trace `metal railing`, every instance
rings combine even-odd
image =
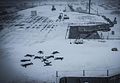
[[[63,77],[110,77],[115,75],[120,74],[120,67],[116,67],[118,68],[112,68],[105,70],[87,70],[73,71],[56,71],[56,83],[59,83],[59,80]]]

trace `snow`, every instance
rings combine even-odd
[[[87,71],[85,76],[91,76],[89,77],[96,76],[100,77],[102,76],[106,76],[106,71],[108,70],[110,71],[110,75],[114,75],[115,74],[120,73],[119,67],[120,63],[119,64],[120,56],[120,40],[103,40],[106,42],[99,42],[102,40],[82,40],[85,42],[82,44],[73,44],[75,40],[71,40],[65,38],[67,27],[69,23],[77,22],[81,22],[87,23],[91,21],[105,22],[105,20],[99,16],[85,14],[81,13],[73,12],[64,12],[70,17],[72,17],[68,20],[57,22],[55,21],[58,19],[59,13],[61,13],[64,9],[66,5],[57,5],[55,6],[57,10],[55,11],[51,11],[51,5],[43,5],[45,6],[41,6],[24,10],[23,10],[19,12],[18,13],[25,16],[20,20],[15,23],[18,24],[24,24],[23,28],[14,25],[1,31],[0,36],[0,47],[1,54],[0,59],[0,65],[3,65],[0,70],[0,74],[3,70],[3,74],[7,71],[7,75],[3,75],[9,77],[8,78],[8,81],[13,79],[14,80],[26,79],[30,80],[39,80],[39,81],[51,83],[56,82],[56,71],[58,71],[58,73],[59,77],[66,76],[83,76],[82,71],[83,73],[83,70]],[[51,63],[52,61],[52,66],[47,66],[45,67],[43,63],[39,60],[35,60],[31,57],[31,62],[33,62],[33,65],[29,66],[30,67],[25,68],[20,65],[23,64],[19,61],[22,59],[25,59],[24,55],[29,54],[39,55],[37,52],[41,50],[45,52],[44,53],[43,56],[47,56],[51,55],[52,52],[57,50],[61,53],[54,56],[60,56],[65,58],[61,61],[57,61],[53,59],[50,59]],[[29,23],[31,18],[32,21],[31,12],[32,10],[36,10],[38,14],[38,16],[33,18],[38,18],[42,17],[44,21],[47,17],[47,22],[43,23],[42,20],[38,20],[40,21],[34,23],[34,22]],[[109,36],[113,38],[115,37],[119,37],[119,24],[115,25],[112,29],[116,31],[116,35],[112,37],[110,34]],[[43,29],[45,25],[46,25],[48,21],[50,21],[47,27],[50,25],[54,26],[54,28],[47,28]],[[111,51],[112,48],[118,48],[118,51]],[[108,32],[102,32],[105,37]],[[70,40],[73,43],[71,44],[70,45]],[[42,25],[38,28],[35,28],[39,26],[40,25]],[[2,81],[5,81],[4,77]],[[30,28],[27,29],[28,25]],[[5,67],[6,70],[4,70],[4,65]],[[89,17],[86,19],[84,18]],[[34,28],[31,27],[36,27]]]

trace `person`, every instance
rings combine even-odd
[[[114,24],[117,24],[117,21],[115,16],[113,23],[114,21]]]
[[[61,21],[62,17],[63,16],[59,15],[58,19]]]
[[[55,11],[56,9],[54,5],[53,5],[52,4],[52,9],[50,10]]]
[[[62,19],[63,13],[60,13],[60,14],[58,18],[60,22]]]

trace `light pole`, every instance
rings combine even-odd
[[[91,0],[89,0],[89,14],[90,14],[91,2]]]

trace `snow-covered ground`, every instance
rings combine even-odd
[[[21,16],[23,16],[20,20],[16,20],[16,22],[7,27],[0,32],[0,74],[1,72],[0,78],[0,82],[4,81],[4,83],[9,81],[10,82],[13,80],[17,81],[20,80],[37,80],[41,83],[43,82],[52,83],[56,82],[56,71],[58,71],[58,75],[59,77],[66,76],[83,76],[82,71],[85,70],[86,72],[86,76],[97,76],[99,77],[108,75],[106,73],[108,69],[109,71],[109,75],[112,75],[120,73],[120,69],[119,71],[120,65],[119,61],[120,59],[120,40],[92,40],[94,39],[88,40],[84,40],[84,44],[73,44],[74,40],[65,39],[66,32],[68,24],[69,23],[73,22],[75,23],[79,21],[83,23],[82,19],[86,22],[95,21],[96,23],[97,18],[98,18],[100,22],[105,22],[103,18],[94,16],[94,19],[91,14],[90,18],[88,14],[79,13],[75,12],[64,12],[70,17],[72,17],[68,20],[60,21],[55,21],[58,19],[59,13],[60,13],[64,10],[67,5],[56,5],[56,11],[51,11],[51,5],[43,5],[45,6],[41,6],[33,8],[28,9],[18,12]],[[43,62],[39,60],[34,60],[34,58],[30,58],[32,63],[34,64],[25,68],[21,66],[22,62],[19,61],[27,58],[23,56],[27,54],[32,54],[37,56],[41,56],[37,52],[41,50],[44,52],[43,56],[49,56],[54,51],[59,51],[60,53],[55,55],[55,57],[59,57],[60,56],[65,58],[61,61],[58,61],[51,58],[50,61],[52,62],[52,66],[44,66]],[[105,39],[109,34],[110,39],[111,38],[120,38],[120,30],[119,26],[120,21],[119,16],[118,14],[113,15],[112,13],[111,15],[109,10],[104,10],[103,8],[99,7],[100,11],[99,13],[108,17],[109,17],[112,21],[114,17],[117,17],[118,24],[117,24],[111,29],[115,31],[115,35],[111,35],[111,31],[109,32],[102,32]],[[39,15],[31,17],[31,11],[33,11],[36,10],[38,14]],[[118,51],[111,51],[112,48],[118,48]],[[78,18],[79,16],[83,16],[84,18]],[[88,16],[89,18],[86,20],[84,19]],[[19,25],[25,25],[23,26],[17,26]],[[71,40],[72,44],[69,44]]]

